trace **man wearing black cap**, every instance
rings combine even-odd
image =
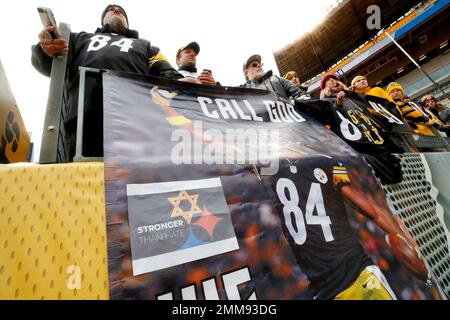
[[[274,92],[287,99],[297,99],[303,96],[306,98],[305,92],[298,87],[294,86],[291,82],[283,78],[273,75],[272,71],[265,72],[262,68],[263,64],[261,62],[261,56],[257,54],[254,54],[245,61],[243,65],[243,73],[247,82],[240,87],[253,88],[267,90]]]
[[[199,74],[197,73],[196,62],[196,58],[200,51],[200,48],[197,42],[192,42],[178,49],[176,56],[176,62],[179,68],[178,71],[186,78],[196,79],[202,84],[208,84],[212,85],[217,84],[213,77],[211,71],[205,69]]]
[[[108,5],[102,13],[101,18],[102,27],[97,29],[94,33],[81,32],[70,34],[69,44],[63,39],[50,39],[45,35],[53,30],[52,26],[45,28],[39,35],[39,44],[32,46],[32,64],[38,71],[46,76],[50,75],[53,57],[61,53],[68,53],[69,91],[69,114],[65,124],[69,139],[70,159],[75,155],[76,135],[76,125],[78,98],[79,66],[101,69],[107,69],[151,75],[172,79],[184,78],[170,64],[166,58],[161,54],[159,48],[152,46],[148,40],[140,39],[137,31],[129,29],[128,18],[124,9],[117,5]],[[103,156],[103,128],[102,87],[93,79],[88,76],[85,95],[85,119],[83,131],[83,155],[94,157]]]

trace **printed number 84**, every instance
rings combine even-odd
[[[285,223],[296,244],[300,245],[304,244],[307,238],[306,224],[311,225],[320,225],[326,242],[329,242],[334,240],[331,230],[331,222],[330,218],[326,213],[321,188],[319,183],[312,183],[310,189],[306,205],[306,211],[305,218],[299,206],[299,198],[297,189],[295,185],[290,179],[284,178],[280,178],[277,182],[276,191],[281,203],[283,204],[283,212],[285,220]],[[313,215],[315,208],[317,212],[317,215]]]

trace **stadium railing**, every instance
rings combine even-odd
[[[53,59],[50,80],[49,90],[41,144],[39,163],[60,163],[69,162],[69,155],[68,142],[65,125],[65,120],[68,114],[68,94],[67,83],[68,73],[66,70],[68,54],[62,54],[57,56]],[[68,24],[60,23],[59,28],[62,37],[69,43],[70,32],[70,28]]]

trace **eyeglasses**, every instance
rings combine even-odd
[[[255,62],[250,63],[248,67],[248,68],[252,67],[250,68],[255,68],[262,67],[263,65],[263,63],[261,63],[261,64],[255,61]]]

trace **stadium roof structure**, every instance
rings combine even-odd
[[[367,11],[368,6],[373,5],[379,6],[381,10],[381,26],[382,28],[387,26],[419,4],[426,1],[382,0],[374,0],[370,1],[360,0],[345,0],[333,8],[322,23],[312,31],[305,34],[295,41],[274,53],[275,60],[280,73],[283,74],[288,71],[294,70],[298,73],[299,77],[302,82],[306,81],[326,71],[345,56],[363,44],[368,40],[377,34],[379,30],[371,30],[366,27],[367,20],[370,15]]]

